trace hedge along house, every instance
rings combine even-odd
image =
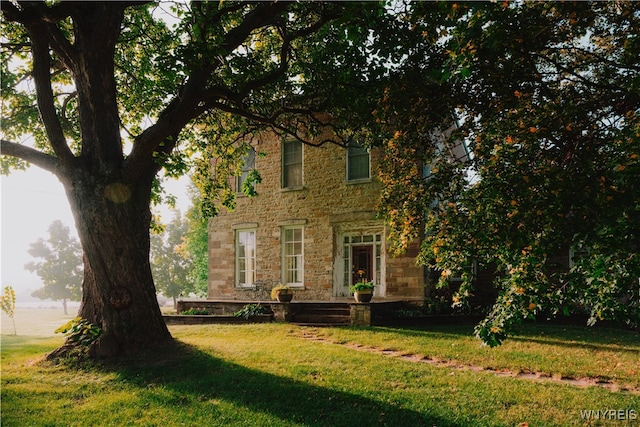
[[[247,299],[255,282],[265,280],[287,284],[296,291],[295,300],[328,301],[349,297],[349,286],[362,279],[375,281],[375,299],[423,300],[425,293],[425,276],[423,267],[416,265],[415,257],[419,248],[419,242],[414,242],[403,256],[393,257],[386,250],[386,233],[384,221],[376,218],[376,206],[381,192],[375,175],[382,155],[378,149],[368,150],[358,146],[347,148],[331,144],[313,146],[271,135],[263,136],[262,141],[248,156],[244,171],[257,168],[263,181],[256,186],[257,195],[249,198],[238,191],[235,211],[223,210],[209,222],[209,279],[208,298],[213,299]],[[240,189],[246,173],[234,181],[236,189]]]

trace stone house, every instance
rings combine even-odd
[[[383,220],[375,217],[380,188],[375,175],[381,159],[381,151],[355,147],[346,148],[332,144],[313,146],[271,135],[265,136],[248,156],[244,175],[233,179],[236,189],[240,188],[247,171],[255,167],[259,172],[263,181],[255,186],[257,196],[248,197],[238,192],[235,211],[223,210],[209,222],[209,299],[246,299],[256,281],[283,282],[296,290],[296,301],[332,301],[349,297],[349,286],[362,279],[375,281],[375,300],[423,300],[425,293],[425,276],[423,267],[416,265],[415,259],[420,243],[416,241],[403,256],[393,257],[386,250],[387,231]]]
[[[209,219],[209,253],[208,300],[233,300],[268,299],[268,294],[252,292],[255,282],[285,283],[295,290],[295,301],[352,301],[348,286],[362,279],[375,281],[374,301],[406,301],[420,304],[439,295],[449,295],[457,289],[458,278],[452,277],[450,288],[438,290],[434,287],[440,273],[415,264],[421,242],[413,242],[402,256],[392,256],[387,250],[387,229],[383,220],[375,216],[381,188],[375,176],[383,154],[380,149],[346,148],[331,144],[317,146],[305,145],[298,141],[284,139],[273,134],[264,134],[247,157],[242,176],[230,178],[237,191],[235,211],[230,212],[222,208],[217,217]],[[498,293],[492,284],[496,273],[493,267],[474,270],[475,304],[492,305]],[[568,271],[572,264],[573,250],[565,248],[549,260],[548,273]],[[247,198],[240,189],[250,170],[256,168],[263,180],[255,186],[256,196]],[[449,148],[452,161],[460,161],[469,155],[466,146],[460,144]],[[444,142],[439,142],[440,149],[444,148]]]

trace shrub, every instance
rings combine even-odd
[[[183,315],[208,315],[209,313],[207,309],[206,308],[196,307],[192,307],[187,310],[182,311],[180,314]]]
[[[254,316],[262,314],[266,314],[270,311],[265,307],[260,304],[247,304],[241,309],[235,312],[234,315],[236,317],[241,317],[247,320]]]
[[[101,328],[80,317],[76,317],[65,324],[56,329],[54,333],[63,333],[71,341],[87,347],[99,338],[102,333]]]

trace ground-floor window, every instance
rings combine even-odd
[[[287,227],[283,228],[282,233],[283,237],[282,242],[282,254],[283,278],[287,285],[292,286],[303,286],[304,260],[304,227]]]
[[[236,230],[235,254],[236,276],[237,286],[251,286],[256,280],[256,230]]]

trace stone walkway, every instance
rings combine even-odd
[[[332,341],[324,337],[320,336],[309,330],[302,330],[301,338],[328,344],[338,345],[360,351],[378,354],[414,363],[425,363],[439,367],[444,367],[457,370],[465,370],[490,373],[500,377],[508,377],[518,379],[541,382],[549,382],[570,385],[583,388],[590,387],[601,387],[613,392],[623,392],[636,395],[640,395],[640,387],[627,384],[620,384],[614,381],[597,378],[577,378],[530,371],[522,371],[498,370],[490,368],[485,368],[471,364],[465,364],[451,360],[443,360],[426,356],[408,353],[391,349],[384,349],[376,347],[372,347],[351,343],[340,343]]]

